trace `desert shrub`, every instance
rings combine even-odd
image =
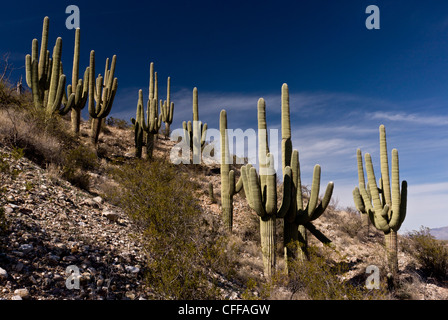
[[[95,151],[83,145],[78,145],[78,146],[64,153],[64,162],[62,167],[61,174],[62,178],[68,181],[72,184],[82,189],[88,190],[90,183],[90,176],[88,172],[89,171],[97,169],[99,167],[99,163]]]
[[[414,256],[419,264],[420,264],[423,272],[427,275],[435,278],[439,280],[446,280],[448,277],[448,250],[442,241],[440,241],[430,234],[429,228],[421,227],[420,230],[410,232],[407,236],[410,243],[406,246],[406,250]]]
[[[383,288],[371,290],[366,289],[364,285],[357,285],[342,279],[341,275],[347,271],[346,264],[334,262],[325,258],[325,255],[318,252],[317,248],[309,247],[310,259],[298,260],[290,262],[289,275],[289,280],[288,289],[294,294],[305,294],[309,299],[316,300],[353,300],[384,299],[386,296],[386,290]]]
[[[111,117],[110,117],[106,119],[106,124],[109,126],[116,127],[120,129],[129,129],[131,126],[127,120]]]
[[[130,217],[137,227],[137,235],[143,241],[147,257],[147,272],[146,276],[149,284],[164,299],[213,299],[218,297],[216,282],[210,274],[215,271],[222,271],[229,266],[225,253],[227,242],[226,238],[215,232],[213,225],[205,219],[200,209],[194,192],[200,192],[198,186],[182,173],[177,172],[171,163],[156,160],[149,162],[142,160],[136,160],[132,163],[113,170],[113,176],[119,185],[114,192],[109,192],[108,197],[120,205]]]
[[[63,155],[66,150],[70,150],[77,142],[73,134],[67,129],[68,125],[61,117],[57,116],[49,118],[43,108],[35,108],[30,101],[25,101],[19,105],[11,104],[0,108],[0,139],[6,146],[19,148],[23,149],[25,156],[44,167],[49,163],[54,163],[59,164],[63,163]]]

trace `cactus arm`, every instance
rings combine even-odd
[[[310,216],[310,219],[317,205],[319,195],[320,183],[321,169],[319,165],[315,165],[313,174],[313,178],[310,197],[306,210],[309,218]]]
[[[332,241],[328,238],[320,231],[310,222],[309,222],[304,225],[306,229],[312,233],[318,240],[324,244],[329,245],[333,244],[332,243]]]
[[[240,177],[235,185],[235,189],[234,193],[239,193],[243,188],[243,180],[241,176]]]
[[[289,91],[288,86],[285,82],[282,86],[281,95],[281,116],[282,138],[282,170],[287,166],[294,167],[291,165],[292,155],[291,129],[290,122],[290,114],[289,95]]]
[[[405,181],[402,181],[401,193],[400,212],[400,219],[398,225],[394,227],[397,231],[400,228],[406,216],[407,208],[407,181],[403,180]]]
[[[327,186],[326,191],[323,198],[321,202],[314,211],[314,212],[311,218],[311,221],[315,220],[321,216],[327,208],[330,202],[332,195],[334,187],[334,183],[333,182],[329,182]]]
[[[378,214],[382,211],[383,207],[381,202],[377,184],[376,181],[373,166],[371,157],[369,153],[366,153],[365,155],[367,176],[369,183],[369,188],[373,204],[373,208],[374,208],[376,214]]]
[[[358,187],[355,187],[352,193],[353,195],[353,199],[357,210],[362,213],[367,213],[366,208]]]
[[[399,224],[400,220],[400,213],[401,215],[400,209],[401,201],[400,190],[399,173],[398,152],[395,148],[392,151],[392,169],[391,167],[392,173],[391,188],[392,206],[391,217],[389,225],[393,230]]]
[[[292,171],[295,197],[296,197],[296,209],[299,210],[303,210],[303,203],[301,185],[301,179],[300,168],[299,155],[297,150],[292,151],[291,163],[291,167]]]
[[[284,218],[286,214],[287,214],[290,207],[291,202],[292,184],[292,171],[290,166],[286,166],[284,171],[283,182],[283,196],[281,204],[279,210],[278,208],[277,217],[280,218]]]
[[[229,195],[232,197],[235,193],[235,177],[234,170],[230,170],[229,173]]]
[[[391,208],[392,201],[391,196],[391,191],[389,171],[387,148],[386,136],[385,129],[384,125],[381,125],[379,131],[380,129],[380,153],[381,173],[381,177],[383,184],[382,190],[384,195],[385,203]]]
[[[174,102],[171,102],[170,104],[170,108],[169,112],[168,121],[166,121],[170,124],[171,124],[173,120],[174,108]]]
[[[54,108],[54,102],[59,98],[57,97],[58,91],[58,85],[60,78],[60,68],[62,48],[62,40],[59,36],[59,38],[57,38],[53,53],[53,62],[51,78],[50,86],[49,91],[48,106],[50,106],[50,108]]]
[[[241,169],[241,176],[240,180],[242,181],[243,185],[244,192],[246,196],[246,198],[250,207],[252,207],[252,200],[251,196],[252,194],[250,189],[249,178],[249,171],[251,167],[251,166],[249,163],[248,165],[242,166]]]
[[[264,197],[266,199],[265,202],[265,210],[267,214],[272,215],[276,214],[277,212],[277,177],[275,173],[271,174],[266,175],[266,189]],[[273,169],[274,167],[274,159],[273,155],[269,154],[267,154],[267,159],[269,159],[269,164]]]
[[[90,54],[89,76],[89,81],[88,102],[88,111],[91,116],[95,114],[95,107],[94,98],[96,90],[95,89],[95,60],[95,52],[93,49]]]
[[[257,214],[260,218],[262,218],[267,214],[263,205],[261,187],[259,182],[259,178],[257,174],[256,170],[253,166],[249,171],[249,178],[250,190],[252,202],[252,208]]]
[[[29,54],[27,54],[25,58],[25,62],[26,78],[26,82],[28,86],[28,87],[32,89],[32,70],[31,72],[32,66],[32,62],[31,55]]]

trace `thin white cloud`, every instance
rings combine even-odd
[[[448,116],[430,116],[422,114],[418,114],[414,113],[408,114],[401,112],[397,113],[391,112],[383,112],[377,111],[379,112],[368,113],[367,116],[373,119],[380,119],[399,122],[403,122],[424,125],[444,126],[448,125]]]

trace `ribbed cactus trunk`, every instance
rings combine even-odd
[[[267,215],[264,217],[260,217],[260,230],[261,242],[262,254],[264,270],[265,275],[269,278],[273,275],[276,265],[276,256],[275,252],[276,246],[276,215]]]
[[[87,67],[84,73],[84,79],[79,79],[79,69],[80,47],[80,30],[78,27],[75,32],[75,41],[73,63],[72,80],[72,84],[67,87],[68,95],[74,94],[75,95],[73,104],[71,110],[71,124],[72,130],[75,134],[79,134],[80,129],[81,115],[81,111],[85,106],[87,101],[89,84],[89,67]]]
[[[231,233],[233,226],[233,195],[237,192],[235,189],[235,180],[234,171],[230,169],[230,162],[229,145],[227,131],[227,115],[225,110],[222,110],[220,114],[220,133],[221,155],[221,166],[220,170],[221,174],[221,195],[222,217],[225,228]]]
[[[393,274],[391,275],[396,275],[398,271],[398,253],[397,238],[397,234],[398,233],[393,230],[392,230],[387,234],[385,234],[385,239],[386,251],[389,268],[389,271]]]

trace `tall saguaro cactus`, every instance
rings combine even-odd
[[[146,135],[146,146],[147,158],[151,160],[153,153],[155,136],[160,129],[162,121],[162,113],[158,113],[157,73],[154,70],[154,64],[152,61],[150,65],[149,96],[147,103],[147,111],[146,120],[145,122],[143,103],[143,95],[142,90],[139,90],[139,96],[137,106],[136,119],[132,118],[131,121],[134,125],[136,152],[136,157],[139,158],[142,156],[142,148],[144,140],[144,135]]]
[[[401,226],[406,216],[407,197],[407,181],[402,181],[400,191],[398,150],[392,149],[392,154],[391,177],[389,173],[389,167],[385,127],[382,124],[379,128],[380,140],[380,160],[381,176],[378,186],[375,175],[371,156],[369,153],[365,153],[366,168],[368,183],[366,188],[361,150],[357,150],[358,173],[359,187],[355,187],[353,192],[355,204],[359,211],[367,213],[373,225],[379,230],[383,231],[385,238],[385,242],[390,272],[394,275],[398,270],[398,262],[397,233]]]
[[[162,121],[165,123],[165,137],[168,137],[170,133],[170,124],[171,126],[173,120],[174,106],[174,102],[170,101],[170,96],[171,80],[168,76],[167,83],[167,99],[161,106]]]
[[[305,208],[303,199],[299,157],[298,151],[292,149],[290,116],[289,91],[287,84],[283,84],[282,89],[282,104],[281,108],[282,130],[282,167],[284,172],[289,165],[292,171],[292,199],[289,209],[284,218],[284,237],[285,259],[288,260],[296,256],[296,248],[290,246],[298,243],[299,247],[298,255],[303,259],[307,254],[307,231],[309,231],[320,241],[325,244],[331,244],[330,240],[311,223],[322,215],[330,202],[334,186],[333,182],[329,182],[321,202],[318,205],[319,195],[321,170],[320,165],[315,165],[314,170],[310,197]]]
[[[222,215],[225,227],[231,233],[233,226],[233,196],[239,192],[243,186],[243,181],[241,177],[237,183],[235,183],[235,174],[234,170],[230,170],[231,158],[229,150],[229,144],[227,130],[227,115],[226,110],[221,110],[220,115],[220,140],[221,152],[221,167],[220,171],[221,175],[221,197]]]
[[[70,94],[67,100],[65,91],[66,77],[63,73],[61,60],[62,50],[62,38],[58,37],[53,50],[52,58],[50,58],[50,52],[47,48],[48,44],[49,22],[49,18],[45,17],[43,22],[42,39],[39,54],[38,49],[38,40],[33,38],[32,45],[32,53],[27,55],[25,60],[26,72],[26,79],[27,85],[31,88],[34,105],[38,108],[45,108],[48,117],[52,116],[55,111],[62,115],[68,114],[75,100],[75,94]]]
[[[85,70],[83,79],[79,79],[79,69],[80,47],[80,30],[78,27],[75,32],[75,41],[73,63],[72,80],[72,84],[67,87],[67,92],[68,96],[72,96],[72,93],[74,93],[74,101],[71,110],[71,117],[72,131],[77,134],[79,133],[80,129],[81,111],[85,106],[87,101],[89,86],[89,71],[90,67],[87,67]]]
[[[118,86],[118,80],[114,76],[116,61],[116,55],[114,55],[109,70],[109,58],[106,59],[104,78],[100,73],[95,82],[95,52],[93,49],[90,54],[89,79],[89,98],[88,109],[89,113],[92,118],[91,136],[91,140],[94,145],[97,145],[99,136],[101,129],[102,120],[108,116],[111,110],[114,99]]]
[[[183,121],[184,138],[187,143],[189,143],[190,150],[194,151],[193,152],[193,163],[197,163],[200,162],[200,154],[206,140],[207,128],[207,123],[203,124],[199,119],[198,96],[198,89],[195,87],[193,90],[193,122],[189,121]]]
[[[259,166],[260,174],[258,174],[255,168],[249,164],[242,167],[241,172],[245,192],[249,205],[257,214],[260,220],[260,232],[262,253],[265,277],[271,277],[276,265],[276,257],[275,253],[276,245],[276,219],[284,217],[290,205],[291,197],[291,178],[292,172],[289,166],[285,167],[283,183],[283,197],[281,207],[277,208],[277,177],[274,166],[274,158],[269,152],[266,120],[265,101],[261,97],[258,102],[258,138],[259,142],[258,149]]]

